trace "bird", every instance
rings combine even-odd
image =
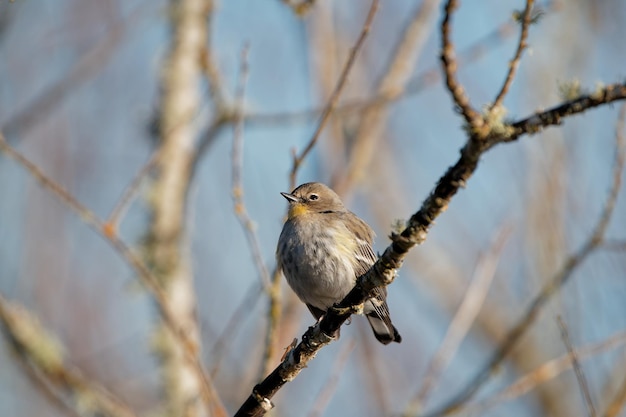
[[[288,202],[288,214],[278,241],[276,253],[277,265],[282,271],[290,287],[309,310],[316,319],[320,320],[330,307],[339,302],[356,286],[357,278],[367,272],[378,258],[371,247],[375,234],[368,224],[346,208],[338,195],[326,185],[318,182],[309,182],[299,186],[290,193],[280,193]],[[375,289],[372,297],[364,302],[363,313],[367,318],[377,340],[386,345],[392,342],[401,342],[402,338],[392,323],[386,299],[387,292],[384,287]]]

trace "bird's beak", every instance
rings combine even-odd
[[[285,198],[287,199],[289,203],[294,203],[299,201],[299,198],[291,194],[283,192],[279,193]]]

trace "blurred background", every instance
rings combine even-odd
[[[422,409],[435,410],[461,391],[480,370],[546,283],[562,270],[565,260],[582,246],[599,219],[612,181],[619,102],[564,120],[563,125],[489,151],[473,177],[433,227],[425,243],[410,253],[396,281],[388,289],[390,311],[404,342],[383,347],[372,336],[365,320],[356,316],[342,331],[340,340],[323,349],[307,369],[274,398],[276,416],[311,415],[375,416],[403,414],[424,382],[425,372],[482,261],[497,262],[488,294],[468,333]],[[203,361],[226,408],[232,415],[261,377],[269,303],[244,232],[235,215],[231,185],[233,127],[231,119],[210,130],[220,109],[234,105],[244,44],[248,44],[249,75],[245,91],[242,176],[245,207],[254,224],[263,260],[271,273],[286,204],[279,192],[288,191],[293,149],[300,152],[312,137],[320,113],[361,30],[370,2],[317,0],[302,17],[282,1],[227,0],[214,5],[206,36],[216,75],[195,81],[197,107],[189,123],[194,144],[204,143],[190,178],[184,223]],[[139,0],[46,0],[38,2],[0,0],[0,129],[8,142],[101,218],[107,218],[129,184],[161,144],[165,75],[172,39],[172,10],[167,2]],[[297,182],[321,181],[337,187],[349,208],[368,222],[377,233],[375,249],[383,252],[394,224],[415,212],[448,166],[454,163],[466,138],[439,70],[441,1],[383,1],[334,114],[298,173]],[[115,394],[140,415],[167,414],[162,394],[166,386],[155,346],[155,328],[160,320],[151,297],[121,255],[12,159],[1,156],[0,167],[0,294],[30,310],[63,347],[67,363]],[[530,30],[529,45],[505,102],[507,119],[518,120],[564,101],[563,92],[579,83],[588,92],[626,77],[626,3],[620,0],[537,2],[544,15]],[[532,327],[477,396],[477,401],[490,397],[536,367],[567,352],[555,317],[563,317],[575,347],[602,342],[626,329],[626,257],[624,251],[598,249],[576,268],[569,282],[552,297]],[[478,110],[492,102],[501,85],[518,42],[519,28],[511,16],[524,8],[524,1],[463,1],[453,20],[453,39],[460,62],[458,76]],[[481,415],[587,415],[574,371],[568,370],[525,394],[484,410]],[[0,414],[4,416],[69,415],[35,385],[5,339],[0,345]],[[595,406],[601,414],[625,386],[626,352],[622,345],[581,360]],[[145,250],[154,217],[152,179],[145,178],[119,226],[119,236],[140,254]],[[284,284],[273,369],[285,347],[315,321]],[[606,234],[608,239],[626,240],[626,188],[624,184]],[[405,73],[391,82],[385,77],[411,22],[417,33],[399,65]]]

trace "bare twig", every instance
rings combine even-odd
[[[232,159],[233,157],[233,200],[236,214],[246,235],[258,271],[261,279],[261,284],[270,299],[270,307],[268,311],[268,324],[265,343],[263,374],[267,369],[271,369],[271,359],[275,354],[277,324],[280,316],[276,312],[275,304],[279,306],[280,288],[276,288],[276,275],[280,273],[276,270],[273,274],[274,279],[270,279],[270,274],[262,257],[261,248],[255,229],[255,225],[248,215],[243,199],[243,185],[241,180],[243,168],[243,155],[242,151],[243,143],[242,131],[244,122],[243,117],[244,109],[243,102],[245,94],[245,84],[248,72],[247,57],[247,46],[242,53],[239,88],[236,97],[236,122],[234,130]]]
[[[154,167],[159,156],[159,152],[153,152],[148,160],[137,173],[131,182],[126,188],[107,219],[105,226],[105,230],[107,234],[115,234],[124,215],[143,180]]]
[[[212,42],[214,13],[215,4],[212,2],[207,5],[206,16],[206,35],[205,48],[201,52],[200,64],[209,86],[209,93],[219,112],[229,107],[224,86],[223,77],[219,71],[217,62],[213,54],[213,47]]]
[[[572,366],[575,372],[576,377],[581,390],[588,413],[590,417],[596,417],[597,415],[592,399],[587,380],[583,371],[577,354],[571,341],[567,327],[561,316],[557,316],[557,323],[560,329],[561,337],[565,345],[570,358]]]
[[[268,310],[268,322],[263,360],[264,364],[262,370],[264,376],[271,367],[271,360],[275,355],[277,326],[280,314],[280,271],[275,270],[270,280],[270,274],[262,257],[261,248],[253,221],[248,216],[243,199],[243,185],[241,180],[243,169],[243,137],[242,133],[244,121],[243,117],[244,109],[245,85],[248,71],[247,56],[248,46],[242,52],[239,87],[236,96],[236,122],[234,130],[232,160],[233,158],[233,199],[235,207],[235,212],[244,230],[261,279],[261,285],[270,298],[270,306]],[[235,329],[235,322],[231,326]],[[240,319],[237,323],[243,322]]]
[[[460,112],[465,119],[468,125],[473,131],[478,130],[482,127],[484,123],[480,114],[473,109],[463,87],[458,81],[456,77],[457,67],[457,63],[455,55],[454,46],[451,40],[451,20],[454,10],[458,7],[457,0],[448,0],[444,9],[444,18],[441,27],[442,46],[441,57],[447,88]]]
[[[350,356],[356,345],[355,339],[351,339],[348,343],[345,344],[339,353],[331,369],[331,373],[328,378],[328,379],[318,394],[313,407],[307,417],[321,417],[335,392],[342,372]]]
[[[484,415],[487,410],[497,405],[517,398],[531,391],[539,385],[556,377],[565,371],[572,368],[573,363],[571,354],[569,353],[558,358],[547,362],[521,377],[512,384],[490,397],[464,408],[464,411],[469,415]],[[579,359],[586,359],[607,351],[617,348],[626,344],[626,332],[620,332],[601,342],[583,347],[574,351]]]
[[[202,394],[205,401],[212,402],[217,407],[221,406],[214,389],[211,381],[207,376],[196,355],[197,351],[197,345],[189,339],[186,331],[178,324],[173,315],[166,297],[156,277],[118,235],[107,234],[105,223],[90,210],[84,206],[62,187],[48,177],[35,165],[9,145],[0,132],[0,151],[17,162],[23,167],[43,186],[52,192],[62,202],[79,216],[82,221],[112,246],[114,250],[118,253],[135,272],[140,280],[152,294],[156,301],[159,313],[170,330],[175,334],[178,341],[184,348],[186,358],[193,367],[202,382]]]
[[[244,190],[242,178],[243,166],[243,120],[242,116],[243,112],[245,96],[245,86],[248,75],[248,62],[247,60],[249,48],[246,44],[241,53],[241,62],[239,84],[237,90],[235,99],[236,113],[236,121],[233,131],[232,164],[232,196],[235,214],[238,219],[246,237],[263,286],[268,291],[270,286],[270,276],[262,256],[261,247],[255,228],[255,224],[248,214],[244,200]]]
[[[488,363],[466,386],[463,390],[446,405],[440,409],[427,415],[432,417],[450,415],[458,411],[465,403],[471,399],[478,390],[490,377],[517,344],[520,339],[536,320],[548,300],[561,289],[564,284],[568,282],[577,268],[588,256],[602,245],[607,226],[614,211],[615,205],[621,186],[621,177],[626,157],[626,141],[621,134],[616,134],[616,151],[611,188],[600,217],[591,234],[578,251],[568,257],[562,267],[547,283],[533,300],[524,314],[517,323],[506,335],[503,342],[494,353]],[[626,106],[622,106],[622,112],[626,112]]]
[[[590,94],[580,96],[580,97],[561,104],[546,111],[540,111],[524,119],[518,121],[510,125],[511,133],[499,139],[503,142],[516,141],[521,134],[534,134],[538,133],[547,127],[561,124],[563,118],[569,116],[580,113],[592,108],[626,98],[626,83],[616,83],[604,87]]]
[[[262,375],[260,376],[259,380],[270,373],[274,366],[273,359],[275,358],[277,350],[279,324],[281,319],[282,307],[281,279],[282,275],[277,266],[272,273],[272,282],[269,291],[269,302],[267,314],[268,319],[266,331],[265,344],[265,351],[263,357],[263,364],[261,370]]]
[[[509,63],[509,68],[504,82],[491,107],[492,111],[500,107],[512,83],[519,65],[522,54],[527,46],[528,29],[531,22],[531,16],[534,3],[534,0],[526,0],[526,5],[521,22],[520,36],[516,52],[513,58]]]
[[[294,154],[292,168],[290,174],[290,189],[295,189],[297,172],[300,166],[308,154],[314,147],[326,123],[337,104],[340,95],[344,87],[357,56],[370,30],[375,15],[378,9],[379,0],[372,0],[371,6],[359,36],[349,55],[345,65],[338,81],[336,87],[326,105],[316,129],[310,141],[300,154]]]
[[[449,326],[442,342],[428,365],[422,384],[404,415],[414,415],[424,408],[428,397],[443,372],[458,349],[483,305],[486,296],[493,280],[502,251],[511,231],[510,227],[500,228],[489,251],[480,258],[475,270],[473,279]]]

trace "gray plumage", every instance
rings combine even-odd
[[[354,286],[358,277],[365,273],[378,260],[372,248],[374,233],[370,227],[353,213],[347,210],[336,193],[321,183],[307,183],[298,187],[291,194],[281,193],[289,202],[289,213],[280,236],[277,249],[277,261],[291,287],[297,295],[307,306],[313,315],[318,319],[326,312],[328,308],[342,300]],[[364,303],[364,312],[377,338],[383,345],[393,341],[400,342],[401,338],[391,321],[386,300],[386,289],[378,288],[375,296]]]

